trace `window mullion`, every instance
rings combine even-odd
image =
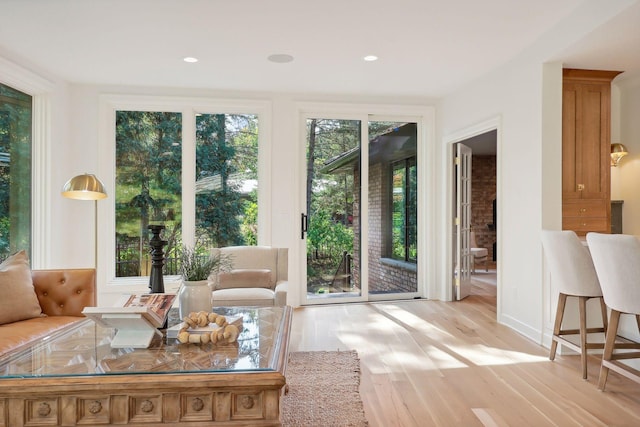
[[[409,226],[410,222],[409,222],[411,213],[410,210],[410,180],[409,159],[406,159],[403,161],[404,165],[405,184],[404,195],[404,231],[405,239],[404,244],[405,248],[404,253],[404,260],[409,262],[410,255],[409,257],[410,239]]]
[[[193,246],[195,243],[195,216],[196,218],[195,206],[196,157],[196,117],[194,109],[185,109],[182,113],[182,183],[182,231],[183,243],[188,246]]]

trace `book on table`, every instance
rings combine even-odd
[[[103,326],[116,329],[116,334],[111,343],[111,347],[118,348],[147,348],[155,335],[162,335],[158,328],[162,328],[165,323],[176,296],[175,294],[159,293],[153,294],[126,295],[115,307],[87,307],[83,310],[83,314]]]

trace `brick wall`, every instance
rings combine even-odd
[[[369,165],[369,228],[368,232],[369,244],[369,293],[398,292],[415,292],[417,288],[417,272],[403,267],[401,263],[382,263],[381,259],[388,255],[389,249],[384,237],[388,231],[388,208],[389,174],[388,165],[377,164]],[[359,194],[355,196],[354,215],[354,249],[359,246]],[[353,255],[354,283],[360,284],[359,275],[360,255],[357,249]],[[355,174],[355,188],[359,188],[359,174]]]
[[[471,224],[473,229],[476,233],[476,239],[479,246],[489,249],[489,260],[493,260],[493,244],[496,240],[496,233],[495,228],[491,229],[487,226],[493,223],[493,201],[496,197],[496,156],[487,156],[473,155],[472,160],[472,201]]]

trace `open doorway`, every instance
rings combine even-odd
[[[497,130],[494,129],[457,142],[453,144],[454,157],[460,157],[461,147],[470,152],[469,159],[462,162],[459,159],[454,168],[453,202],[454,224],[453,232],[454,268],[454,299],[461,299],[470,294],[497,292],[497,276],[498,246],[497,231],[498,227],[497,202]],[[460,185],[464,181],[467,189]],[[464,164],[466,172],[462,169]]]

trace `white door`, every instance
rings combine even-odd
[[[471,179],[472,149],[458,142],[455,161],[456,177],[456,216],[455,220],[456,228],[456,242],[455,291],[456,299],[461,300],[470,294],[471,284],[472,255],[470,249],[471,195]]]

